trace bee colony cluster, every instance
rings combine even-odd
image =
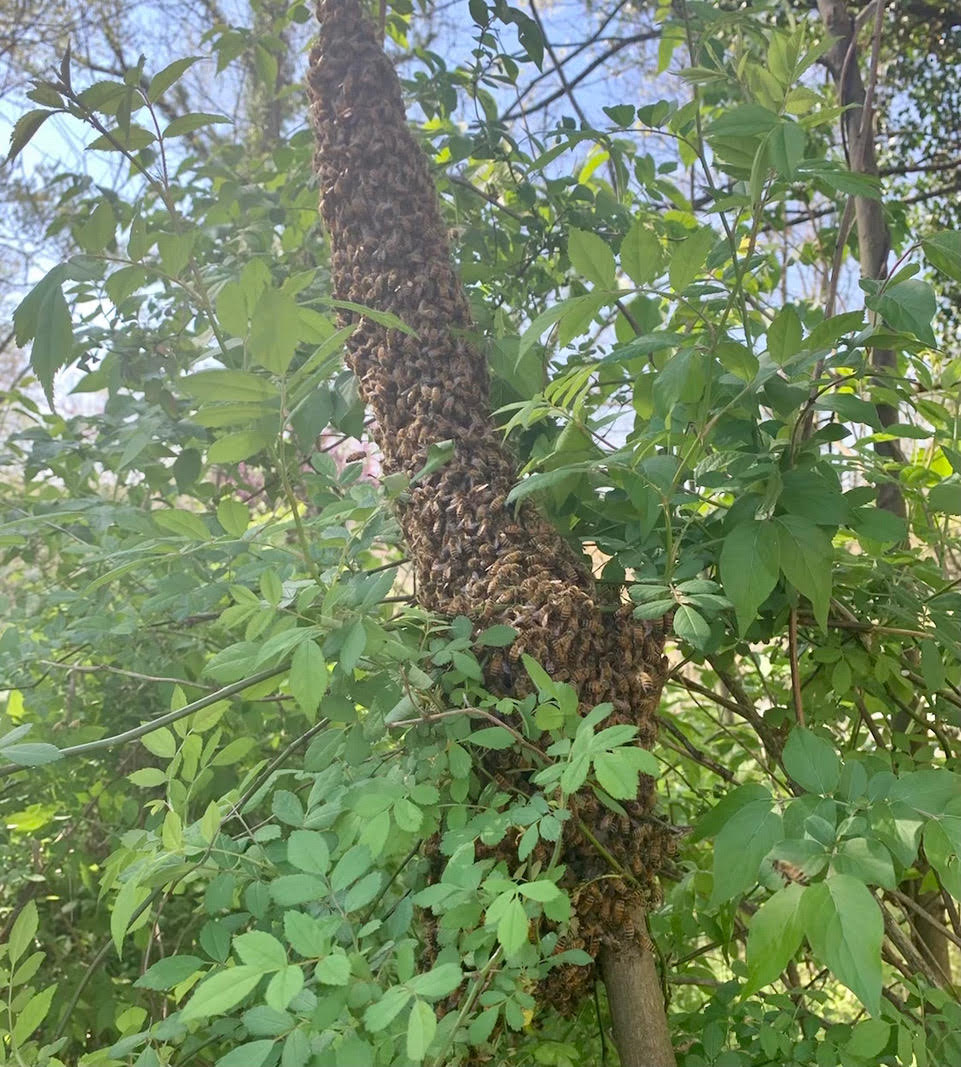
[[[357,327],[349,346],[349,359],[375,420],[374,433],[383,454],[385,472],[412,475],[424,468],[432,442],[454,441],[454,454],[442,468],[416,482],[397,510],[416,573],[418,601],[426,608],[449,616],[466,615],[480,628],[503,622],[518,631],[517,640],[486,663],[486,683],[495,694],[520,695],[527,680],[519,656],[529,653],[555,678],[577,688],[583,712],[604,701],[615,706],[609,722],[636,725],[640,744],[650,747],[656,735],[656,710],[665,677],[662,626],[636,623],[629,606],[601,612],[590,572],[559,534],[526,502],[517,512],[505,502],[516,479],[515,468],[490,419],[488,373],[483,354],[467,339],[472,325],[466,296],[451,264],[450,250],[426,159],[407,127],[399,82],[357,0],[322,0],[317,7],[322,31],[311,55],[308,77],[323,217],[329,230],[334,297],[392,313],[416,331],[416,337],[349,313]],[[668,832],[651,815],[655,802],[653,781],[642,775],[638,798],[624,805],[628,817],[614,816],[588,788],[571,799],[576,818],[565,823],[563,860],[574,905],[573,930],[563,947],[583,947],[594,957],[602,944],[616,945],[644,936],[631,919],[656,893],[655,876],[671,846]],[[590,968],[556,968],[542,993],[557,1008],[574,1007],[593,980]],[[492,754],[489,771],[524,790],[531,757],[519,748]],[[630,877],[612,877],[612,864],[577,827],[578,819]]]

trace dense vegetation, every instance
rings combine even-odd
[[[483,666],[516,635],[422,610],[392,507],[410,497],[411,480],[382,472],[344,348],[353,330],[331,297],[329,247],[320,222],[296,56],[312,28],[304,5],[257,5],[247,27],[209,19],[202,58],[106,62],[60,50],[57,72],[40,71],[14,133],[6,180],[23,194],[10,225],[45,224],[27,292],[16,295],[11,340],[30,368],[3,381],[0,776],[0,1063],[354,1067],[411,1063],[613,1064],[604,987],[560,1015],[534,994],[559,963],[587,964],[570,925],[572,892],[559,858],[574,794],[590,790],[615,819],[655,770],[660,814],[676,828],[678,851],[661,871],[663,903],[650,914],[677,1061],[684,1066],[950,1064],[961,1061],[957,975],[961,894],[960,357],[954,300],[961,282],[961,236],[941,174],[957,172],[956,19],[944,4],[865,5],[838,53],[839,3],[579,7],[581,46],[556,37],[561,13],[475,0],[451,9],[452,30],[401,3],[381,15],[433,171],[491,375],[496,417],[522,471],[509,503],[531,499],[589,560],[612,605],[629,598],[639,619],[670,618],[670,671],[653,755],[599,709],[581,718],[572,688],[526,658],[530,695],[513,699],[487,690]],[[542,762],[529,791],[490,771],[489,753],[522,745]],[[84,138],[86,157],[45,162],[54,129]],[[241,102],[233,129],[198,98]],[[416,483],[442,469],[451,451],[438,441]],[[401,332],[407,324],[367,308],[366,315]],[[516,846],[516,866],[497,859],[502,841]],[[610,79],[616,63],[645,78]]]

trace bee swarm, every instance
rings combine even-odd
[[[639,743],[649,747],[655,739],[655,714],[665,677],[663,627],[634,621],[630,606],[601,612],[590,572],[556,530],[526,502],[517,512],[505,504],[517,474],[489,416],[488,370],[483,355],[467,338],[472,325],[466,295],[456,275],[427,162],[407,127],[399,80],[356,0],[321,0],[317,8],[322,30],[310,58],[308,77],[323,217],[329,230],[334,297],[395,314],[416,332],[416,337],[349,313],[343,319],[356,323],[348,358],[375,419],[374,434],[383,454],[385,472],[418,473],[425,465],[431,443],[453,440],[455,453],[442,468],[416,482],[397,511],[416,574],[419,601],[426,608],[449,616],[466,615],[480,628],[503,622],[519,633],[510,649],[497,650],[486,665],[486,684],[495,693],[521,695],[527,682],[519,656],[529,653],[555,678],[576,687],[583,711],[608,700],[615,708],[608,722],[637,725]],[[575,818],[565,822],[563,857],[574,904],[574,923],[563,947],[583,947],[594,957],[602,944],[617,945],[643,936],[631,918],[656,897],[656,874],[671,846],[670,834],[650,816],[655,804],[653,781],[642,775],[638,798],[624,804],[628,817],[614,816],[587,788],[571,799]],[[553,970],[539,996],[556,1008],[572,1010],[593,982],[592,968],[563,967]],[[487,768],[500,779],[507,771],[514,788],[524,788],[531,757],[519,748],[493,753]],[[578,819],[631,877],[614,877],[610,863],[577,826]],[[510,860],[513,843],[504,841],[500,853]]]

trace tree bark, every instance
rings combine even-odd
[[[486,358],[473,341],[467,297],[452,268],[447,237],[426,160],[407,127],[399,81],[357,0],[321,0],[317,12],[322,27],[307,70],[322,209],[330,240],[334,297],[397,316],[414,334],[387,327],[356,311],[342,317],[356,326],[347,354],[375,420],[373,433],[382,451],[385,473],[406,473],[412,483],[397,509],[416,575],[418,600],[425,608],[451,616],[465,614],[481,628],[504,622],[518,633],[509,650],[495,650],[485,665],[485,684],[494,692],[520,694],[530,689],[520,657],[525,653],[577,690],[582,712],[604,702],[613,705],[609,722],[635,725],[639,744],[650,747],[656,734],[656,712],[666,675],[663,624],[636,622],[629,604],[607,611],[582,558],[532,506],[507,504],[517,472],[491,419]],[[669,831],[651,815],[655,804],[653,780],[642,776],[636,800],[624,804],[626,815],[614,819],[589,788],[571,798],[575,816],[565,823],[562,857],[577,919],[563,945],[605,955],[618,1049],[625,1065],[654,1067],[675,1062],[656,971],[640,925],[634,921],[656,897],[656,874],[673,845]],[[537,992],[544,1006],[572,1012],[592,989],[591,967],[555,967]],[[520,748],[491,755],[487,770],[510,773],[517,788],[524,789],[531,767],[529,754]],[[447,462],[424,476],[432,446],[446,441]],[[513,846],[505,842],[497,856],[517,862]],[[646,1034],[636,1057],[639,1028]]]
[[[818,0],[818,9],[826,30],[836,41],[823,60],[835,82],[840,103],[847,109],[842,117],[842,131],[850,170],[855,173],[877,177],[873,91],[870,99],[861,72],[856,23],[844,0]],[[861,272],[863,277],[875,280],[886,279],[891,248],[891,239],[880,199],[858,196],[854,202]],[[903,496],[895,480],[881,484],[878,491],[878,506],[904,518],[906,512]],[[887,349],[872,349],[872,365],[879,373],[879,383],[884,385],[884,378],[897,370],[896,353]],[[886,427],[898,422],[898,407],[880,402],[876,407],[881,425]],[[903,462],[904,458],[896,442],[880,442],[875,446],[878,454],[897,462]],[[876,17],[880,20],[883,13],[883,2]]]
[[[625,952],[614,948],[602,948],[599,962],[608,998],[621,1067],[675,1067],[676,1061],[667,1024],[662,992],[653,954],[649,946],[643,945]],[[644,930],[644,918],[638,915],[638,929]]]
[[[818,0],[818,7],[825,29],[836,41],[823,60],[836,84],[840,103],[847,108],[842,118],[842,127],[850,170],[856,173],[877,176],[876,137],[872,90],[866,89],[861,70],[857,35],[858,27],[844,0]],[[884,218],[882,200],[856,196],[854,205],[862,276],[877,280],[886,279],[891,248],[890,231]],[[950,955],[946,939],[936,927],[916,917],[911,918],[912,941],[923,945],[949,984],[951,974]],[[903,518],[906,513],[903,495],[897,483],[892,481],[879,486],[877,505]],[[944,917],[937,894],[921,894],[915,880],[903,888],[923,907],[930,907],[936,920]],[[892,350],[873,349],[872,363],[882,376],[897,370],[896,355]],[[900,420],[897,406],[879,402],[877,409],[881,426],[889,426]],[[876,69],[884,4],[880,0],[877,6],[872,64],[872,82]],[[896,442],[880,442],[875,446],[878,453],[897,462],[905,462]]]

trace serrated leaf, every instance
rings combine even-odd
[[[127,932],[133,920],[134,914],[149,895],[149,890],[132,879],[122,884],[112,907],[110,918],[110,926],[111,936],[118,955],[122,956],[123,943]]]
[[[234,370],[208,370],[189,375],[181,380],[180,387],[186,394],[201,400],[220,401],[236,401],[248,403],[272,399],[280,395],[275,385],[264,377],[247,372]]]
[[[791,585],[811,601],[815,618],[822,629],[826,629],[832,584],[833,552],[830,538],[816,525],[809,520],[796,515],[783,515],[776,518],[780,549],[780,568]]]
[[[15,964],[24,954],[31,943],[38,929],[39,922],[37,906],[35,901],[31,899],[22,907],[11,928],[7,945],[7,955],[11,964]]]
[[[714,243],[715,235],[709,227],[701,227],[674,247],[670,257],[669,278],[671,286],[675,293],[681,294],[698,275]]]
[[[935,339],[931,324],[937,309],[936,297],[931,284],[917,279],[909,279],[888,287],[876,298],[868,298],[867,303],[881,314],[892,327],[913,334],[926,344],[935,345]]]
[[[922,243],[922,247],[929,262],[937,269],[956,281],[961,281],[961,231],[946,231],[927,238]]]
[[[781,816],[772,809],[771,801],[759,799],[748,803],[738,809],[724,824],[716,838],[713,857],[714,886],[711,899],[713,905],[726,902],[753,886],[758,879],[761,862],[783,836]]]
[[[36,742],[11,745],[0,750],[0,757],[20,766],[38,766],[48,764],[60,760],[64,755],[56,746],[46,743]]]
[[[802,901],[801,912],[805,933],[818,960],[829,967],[836,977],[856,995],[873,1015],[880,1015],[882,978],[881,947],[884,932],[882,915],[872,895],[862,882],[848,875],[831,875],[823,882],[807,887]]]
[[[572,229],[568,237],[568,254],[572,265],[579,274],[603,289],[613,289],[615,284],[615,265],[614,256],[610,248],[604,240],[592,232]]]
[[[283,946],[275,937],[264,931],[254,930],[235,936],[233,940],[233,948],[244,965],[258,968],[264,973],[287,965],[286,951]]]
[[[504,950],[505,955],[509,957],[515,954],[528,942],[528,917],[522,904],[515,898],[507,904],[497,925],[497,938]]]
[[[392,987],[386,991],[380,1000],[369,1006],[364,1013],[364,1022],[367,1029],[374,1033],[386,1028],[406,1005],[410,1001],[412,995],[409,990],[403,987]]]
[[[98,137],[86,146],[87,150],[114,152],[114,151],[135,152],[147,147],[156,140],[156,133],[137,124],[132,123],[126,127],[118,126]]]
[[[638,218],[632,224],[622,242],[620,250],[620,259],[622,268],[637,286],[643,286],[658,276],[662,268],[663,251],[657,234],[653,227]]]
[[[304,985],[304,976],[302,968],[295,964],[289,964],[281,968],[270,980],[264,995],[267,1005],[277,1011],[284,1011],[295,997],[300,993]]]
[[[275,433],[264,431],[243,431],[224,435],[216,440],[207,450],[207,462],[219,464],[241,462],[248,459],[267,448],[275,439]]]
[[[837,786],[840,778],[840,760],[833,744],[823,737],[803,727],[798,726],[793,729],[784,749],[783,756],[785,768],[792,778],[808,792],[824,795],[831,794]]]
[[[710,626],[701,614],[690,605],[684,604],[678,607],[674,617],[673,628],[676,635],[698,649],[703,649],[711,633]]]
[[[31,365],[50,403],[53,399],[53,381],[57,371],[71,360],[74,340],[70,312],[61,288],[57,285],[48,288],[40,301],[30,359]]]
[[[792,305],[786,304],[778,311],[768,328],[767,334],[768,350],[773,362],[782,367],[801,348],[802,326],[799,315]]]
[[[252,311],[248,342],[248,350],[256,363],[275,374],[283,375],[289,366],[301,337],[301,331],[297,305],[293,296],[279,289],[268,289],[263,292]]]
[[[48,1013],[52,999],[58,987],[54,984],[30,997],[26,1004],[16,1013],[11,1035],[14,1046],[19,1046],[25,1043],[33,1032],[43,1021]],[[18,1053],[16,1059],[23,1059]]]
[[[417,999],[412,1006],[407,1028],[406,1043],[407,1057],[416,1062],[420,1062],[426,1057],[427,1051],[436,1034],[437,1026],[437,1019],[433,1008],[425,1002]]]
[[[335,986],[345,986],[349,983],[351,972],[350,962],[347,956],[342,952],[334,952],[318,962],[314,972],[316,979],[324,984]]]
[[[255,987],[265,973],[257,967],[241,965],[220,971],[204,980],[196,989],[181,1013],[181,1019],[186,1022],[223,1014],[241,1002]]]
[[[741,995],[746,997],[776,980],[793,957],[804,937],[800,909],[805,887],[797,883],[791,883],[764,902],[750,920],[746,950],[749,977]]]
[[[13,129],[10,141],[10,146],[6,160],[7,165],[13,162],[50,116],[57,114],[59,109],[54,110],[42,109],[34,109],[19,117]]]
[[[181,136],[195,131],[205,126],[216,124],[232,124],[232,120],[222,115],[211,113],[203,113],[198,112],[184,115],[174,119],[167,125],[162,134],[163,138]]]
[[[151,79],[146,93],[147,99],[150,103],[156,102],[164,92],[179,80],[182,75],[195,63],[202,57],[194,56],[178,59],[166,66]]]
[[[306,640],[299,644],[292,658],[289,679],[292,694],[303,712],[313,721],[318,707],[328,685],[329,677],[325,660],[318,644],[312,640]]]
[[[135,987],[161,991],[172,989],[204,967],[204,961],[198,957],[190,955],[173,955],[157,961],[134,983]]]

